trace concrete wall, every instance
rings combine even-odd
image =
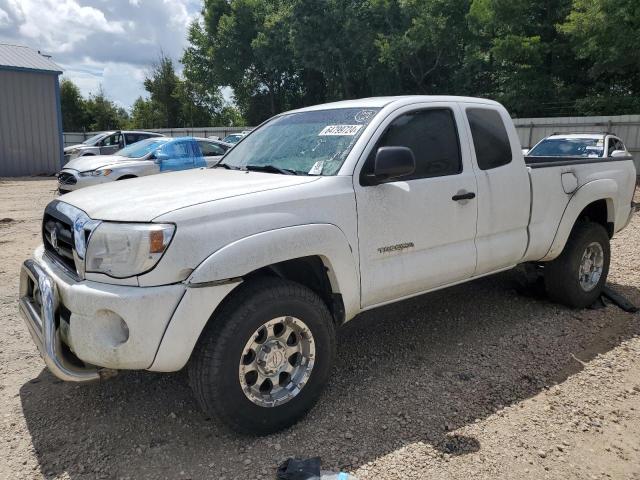
[[[56,173],[60,168],[62,157],[58,80],[57,73],[28,71],[0,68],[0,176],[24,176]]]

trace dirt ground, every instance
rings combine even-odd
[[[104,383],[78,385],[59,382],[45,368],[16,308],[19,266],[38,244],[42,208],[53,198],[54,180],[0,181],[0,479],[27,478],[86,479],[94,478],[133,479],[274,479],[276,466],[288,456],[322,456],[323,468],[348,470],[361,479],[586,479],[640,479],[640,314],[627,314],[614,305],[603,309],[573,311],[545,300],[517,293],[512,271],[366,313],[339,331],[337,362],[329,386],[312,413],[297,425],[279,434],[258,438],[236,435],[199,411],[183,374],[123,373]],[[640,306],[640,215],[635,216],[630,226],[613,239],[610,285]]]

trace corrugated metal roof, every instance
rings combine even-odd
[[[49,58],[28,47],[15,45],[5,44],[0,43],[0,68],[5,67],[54,72],[62,73],[62,69]]]

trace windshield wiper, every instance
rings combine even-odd
[[[243,169],[250,171],[255,171],[269,173],[278,173],[288,175],[299,175],[302,173],[295,170],[277,167],[273,165],[246,165]]]
[[[220,160],[219,162],[212,166],[211,168],[218,168],[220,167],[231,170],[238,170],[241,168],[233,167],[225,163],[222,163]]]

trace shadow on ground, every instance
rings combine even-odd
[[[271,436],[256,438],[237,435],[200,413],[183,373],[164,375],[141,372],[125,373],[102,384],[76,385],[59,382],[46,371],[22,387],[20,393],[25,417],[42,471],[47,477],[65,473],[71,478],[217,478],[223,475],[232,478],[274,478],[275,466],[287,456],[322,456],[324,468],[353,468],[414,442],[427,442],[446,453],[462,455],[483,450],[477,439],[449,433],[504,406],[517,403],[579,371],[587,361],[640,333],[639,318],[611,306],[605,309],[575,311],[541,300],[516,294],[512,272],[437,292],[364,314],[343,327],[339,333],[336,364],[330,385],[311,414],[291,429]],[[612,285],[637,304],[640,300],[640,290],[629,285]]]

